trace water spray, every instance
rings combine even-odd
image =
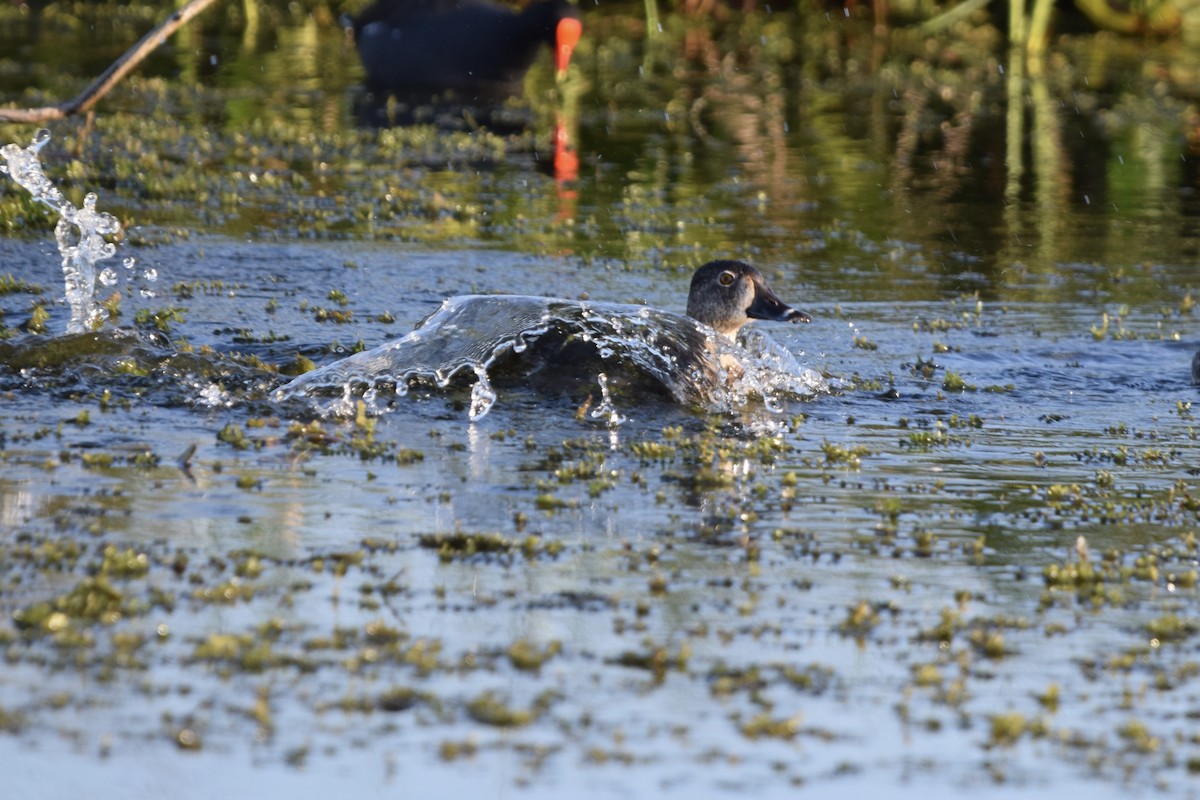
[[[7,174],[19,185],[29,192],[33,200],[51,209],[60,217],[55,227],[55,238],[62,260],[66,302],[72,310],[66,333],[71,334],[93,330],[105,321],[105,315],[96,300],[97,264],[115,256],[116,246],[105,238],[120,234],[122,228],[115,216],[97,210],[97,194],[88,192],[81,207],[75,207],[44,173],[38,154],[50,139],[49,131],[41,128],[27,148],[14,143],[0,147],[0,155],[6,163],[0,164],[0,172]],[[110,285],[115,279],[115,274],[106,269],[103,284]],[[127,268],[131,266],[130,258],[125,260]]]

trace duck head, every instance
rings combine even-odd
[[[743,325],[755,319],[791,322],[811,322],[811,316],[787,305],[768,287],[762,273],[741,261],[720,260],[710,262],[699,268],[693,276],[688,297],[687,314],[732,340]]]

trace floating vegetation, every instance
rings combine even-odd
[[[613,659],[612,663],[625,667],[649,671],[657,682],[662,682],[670,671],[685,671],[690,655],[690,649],[686,644],[681,646],[675,654],[671,653],[666,646],[655,646],[643,652],[625,651]]]
[[[529,708],[514,708],[503,702],[496,693],[487,690],[466,704],[466,712],[474,720],[489,726],[509,728],[529,725],[550,707],[557,697],[556,693],[551,691],[542,693]]]
[[[23,281],[10,274],[2,274],[0,277],[0,295],[4,295],[21,293],[40,295],[46,291],[43,287]]]
[[[989,743],[994,746],[1007,747],[1014,746],[1028,730],[1028,724],[1024,714],[1014,713],[997,714],[991,717]]]
[[[838,627],[839,631],[845,635],[860,639],[865,637],[880,621],[879,613],[873,604],[864,600],[851,607]]]
[[[951,370],[947,370],[943,380],[942,387],[945,391],[952,392],[975,391],[977,387],[968,383],[957,373]]]
[[[859,445],[850,447],[826,441],[821,443],[821,449],[827,464],[832,465],[843,465],[855,469],[860,468],[862,464],[861,458],[872,453],[866,445]]]
[[[799,734],[801,729],[801,721],[799,717],[776,719],[764,712],[741,724],[739,729],[743,735],[750,739],[756,739],[764,737],[791,740]]]
[[[528,559],[558,556],[565,547],[560,541],[543,541],[540,537],[528,536],[521,539],[511,539],[496,533],[479,534],[456,532],[448,534],[424,534],[418,537],[418,542],[422,548],[436,550],[441,561],[463,559],[513,556],[518,554]]]
[[[545,663],[561,652],[562,646],[561,641],[552,641],[545,648],[540,648],[534,643],[523,639],[515,642],[508,648],[508,656],[514,667],[521,670],[532,671],[540,670]]]

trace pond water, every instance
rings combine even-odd
[[[358,126],[361,69],[326,10],[269,10],[249,28],[237,10],[197,26],[103,104],[95,121],[57,124],[41,157],[47,172],[78,204],[89,190],[126,225],[100,331],[70,335],[50,217],[4,176],[0,186],[0,416],[0,644],[0,762],[15,796],[176,796],[431,792],[449,796],[863,796],[948,797],[1084,791],[1095,797],[1196,796],[1200,760],[1200,491],[1191,361],[1196,351],[1200,190],[1190,53],[1092,38],[1063,41],[1040,71],[1009,58],[985,24],[928,43],[903,30],[877,34],[857,15],[764,11],[719,23],[664,14],[662,34],[647,37],[637,4],[585,9],[585,37],[566,85],[539,64],[508,132]],[[715,410],[658,395],[616,394],[606,415],[595,374],[557,386],[508,377],[487,414],[470,420],[471,384],[420,385],[373,408],[327,418],[272,394],[301,370],[399,339],[454,294],[537,295],[682,312],[692,269],[720,256],[754,262],[781,298],[814,316],[810,326],[755,322],[754,330],[824,377],[821,392]],[[25,97],[72,95],[120,44],[63,67],[49,42],[91,36],[50,5],[35,28],[21,15],[0,24],[0,85]],[[564,121],[580,160],[578,177],[557,180],[546,156],[554,123]],[[141,35],[155,15],[129,7],[110,30]],[[28,143],[35,130],[11,125],[2,140]]]

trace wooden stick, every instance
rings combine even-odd
[[[0,108],[0,121],[23,123],[37,123],[64,118],[80,112],[87,111],[143,60],[179,28],[213,4],[217,0],[191,0],[185,6],[174,13],[168,19],[145,35],[139,42],[116,61],[77,97],[59,105],[28,109]]]

